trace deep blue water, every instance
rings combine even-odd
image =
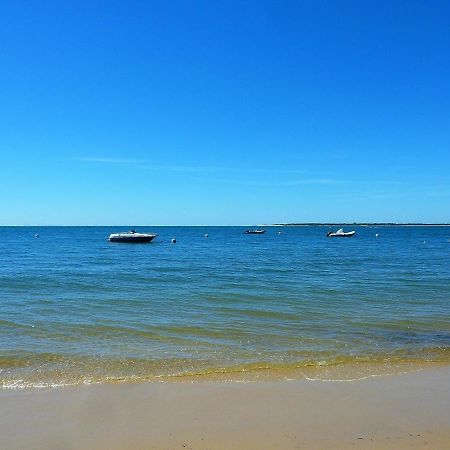
[[[0,379],[4,386],[61,384],[122,379],[151,379],[158,376],[215,371],[251,370],[259,367],[286,368],[367,361],[393,363],[400,361],[450,361],[450,227],[356,227],[357,235],[349,239],[325,238],[328,227],[267,227],[265,235],[244,235],[244,227],[137,227],[138,231],[155,231],[159,235],[151,244],[120,244],[108,242],[107,235],[130,227],[0,227]],[[176,236],[176,245],[169,241]]]

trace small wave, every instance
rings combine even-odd
[[[141,366],[137,367],[136,362],[122,361],[117,366],[112,360],[105,366],[100,367],[84,362],[83,370],[78,366],[60,366],[27,371],[21,376],[14,370],[0,370],[0,377],[3,389],[52,388],[68,386],[83,385],[146,382],[241,382],[305,380],[315,382],[350,382],[359,381],[370,378],[415,372],[428,367],[438,367],[450,364],[450,360],[437,362],[421,360],[393,360],[383,359],[375,361],[364,361],[349,358],[332,361],[305,361],[300,363],[282,364],[258,363],[242,365],[232,365],[225,367],[210,367],[186,369],[187,361],[180,365],[180,370],[172,370],[166,365],[163,371],[158,363],[141,361]],[[181,361],[172,361],[176,366]]]

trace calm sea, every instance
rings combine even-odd
[[[337,378],[348,379],[450,361],[450,227],[356,227],[357,235],[351,239],[325,238],[328,227],[267,227],[265,235],[244,235],[244,227],[137,227],[138,231],[155,231],[159,235],[151,244],[120,244],[107,242],[108,235],[129,227],[0,227],[0,377],[3,387],[49,386],[129,380],[159,380],[199,378],[217,375],[230,379],[257,379],[264,376]],[[177,244],[169,242],[175,236]]]

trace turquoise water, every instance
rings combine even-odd
[[[137,227],[138,231],[155,231],[159,235],[151,244],[120,244],[107,242],[109,233],[126,230],[130,227],[0,227],[0,379],[4,387],[40,386],[126,380],[163,379],[183,375],[199,376],[217,372],[231,374],[298,369],[304,376],[305,368],[364,365],[367,374],[381,365],[387,369],[406,363],[421,365],[450,360],[450,227],[356,227],[357,235],[350,239],[325,238],[328,227],[268,227],[265,235],[244,235],[244,227]],[[177,244],[169,243],[176,236]]]

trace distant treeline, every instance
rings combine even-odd
[[[341,222],[325,223],[313,222],[311,223],[277,223],[272,225],[277,226],[450,226],[450,223],[411,223],[377,222],[375,223]]]

